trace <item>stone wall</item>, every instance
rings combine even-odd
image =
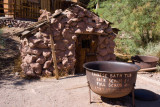
[[[77,34],[90,33],[88,34],[96,33],[98,37],[97,60],[102,61],[111,60],[115,60],[114,50],[115,44],[114,40],[116,36],[112,30],[112,29],[108,22],[100,18],[96,15],[85,9],[79,6],[73,6],[69,9],[65,10],[62,14],[55,18],[51,18],[50,29],[47,25],[45,25],[39,29],[39,33],[38,31],[35,35],[30,35],[30,37],[28,37],[22,40],[22,69],[25,73],[27,75],[31,75],[33,76],[38,75],[42,75],[47,76],[52,75],[53,67],[53,62],[51,52],[51,45],[49,37],[50,31],[51,28],[51,31],[55,44],[54,44],[56,51],[57,62],[59,71],[61,72],[68,71],[66,72],[72,71],[74,70],[75,62],[76,64],[75,53],[75,43],[77,39]],[[44,17],[42,18],[38,18],[44,20],[45,16],[46,15],[41,15]]]
[[[22,46],[21,52],[22,60],[22,66],[21,64],[22,69],[25,73],[27,75],[34,76],[39,75],[50,76],[52,75],[53,67],[51,52],[51,48],[50,42],[49,35],[39,32],[36,33],[36,34],[28,38],[21,40]]]
[[[16,27],[25,28],[29,26],[34,23],[36,22],[30,21],[26,21],[18,20],[11,18],[4,18],[6,17],[2,18],[1,16],[0,21],[0,28],[5,26],[12,27]]]

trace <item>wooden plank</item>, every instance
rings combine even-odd
[[[14,3],[4,3],[0,2],[0,4],[12,5],[14,5]]]
[[[14,0],[14,20],[16,17],[16,0]]]
[[[138,70],[141,72],[148,71],[158,70],[157,69],[157,67],[152,67],[154,68],[148,68]]]
[[[13,10],[15,9],[5,8],[0,8],[0,9],[9,10]]]
[[[0,13],[0,15],[13,15],[15,14],[7,13]]]
[[[53,70],[53,74],[54,72],[56,77],[57,81],[59,78],[58,70],[56,56],[55,49],[53,37],[52,33],[51,32],[51,28],[50,24],[47,26],[49,26],[50,32],[51,34],[49,34],[51,43],[51,47],[52,55],[54,65],[55,73]],[[48,22],[51,22],[49,20],[49,16],[47,14],[47,18]]]

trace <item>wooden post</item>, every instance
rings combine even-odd
[[[14,19],[16,19],[16,0],[14,0]]]
[[[55,50],[54,42],[53,37],[50,33],[51,46],[52,52],[52,56],[54,65],[55,73],[53,70],[53,74],[54,72],[57,80],[59,79],[58,70],[56,57]]]
[[[50,35],[51,46],[52,56],[54,65],[54,69],[53,72],[55,75],[55,76],[58,81],[59,77],[58,70],[56,56],[55,49],[53,37],[51,33],[50,24],[49,25],[49,30],[50,28],[49,32],[50,31],[49,37]],[[48,15],[47,14],[47,19],[49,23],[49,19]],[[54,72],[54,71],[55,71],[56,72]]]

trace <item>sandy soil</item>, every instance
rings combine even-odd
[[[124,98],[114,99],[109,99],[103,98],[96,94],[95,95],[92,91],[92,95],[91,98],[92,102],[90,105],[89,100],[89,92],[88,90],[86,76],[84,75],[71,76],[60,78],[60,80],[56,80],[55,78],[50,78],[24,79],[20,78],[19,74],[17,72],[13,72],[15,59],[19,56],[18,48],[19,44],[18,39],[10,36],[4,35],[5,33],[2,34],[1,37],[8,44],[0,48],[1,52],[0,55],[0,107],[131,107],[132,105],[132,100],[130,96],[122,97]],[[157,81],[157,77],[155,77],[158,74],[153,73],[153,77],[147,76],[151,74],[138,74],[136,86],[136,89],[146,89],[154,92],[158,94],[160,98],[160,81]],[[155,101],[142,101],[136,100],[136,107],[159,107],[160,103],[160,99],[159,100]]]

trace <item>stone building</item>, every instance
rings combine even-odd
[[[44,10],[41,11],[42,14],[39,18],[37,23],[21,32],[16,35],[21,37],[22,49],[21,48],[22,63],[21,67],[25,74],[33,76],[41,75],[46,76],[54,75],[53,71],[54,67],[53,68],[54,62],[52,56],[50,36],[48,35],[52,35],[54,43],[57,65],[59,73],[65,74],[76,73],[85,73],[85,72],[82,66],[85,62],[94,61],[102,61],[115,60],[116,56],[114,54],[114,50],[115,44],[114,40],[116,36],[117,31],[110,26],[111,23],[99,17],[95,14],[84,8],[78,5],[72,5],[72,6],[63,11],[57,9],[54,14],[50,14],[50,13]]]

